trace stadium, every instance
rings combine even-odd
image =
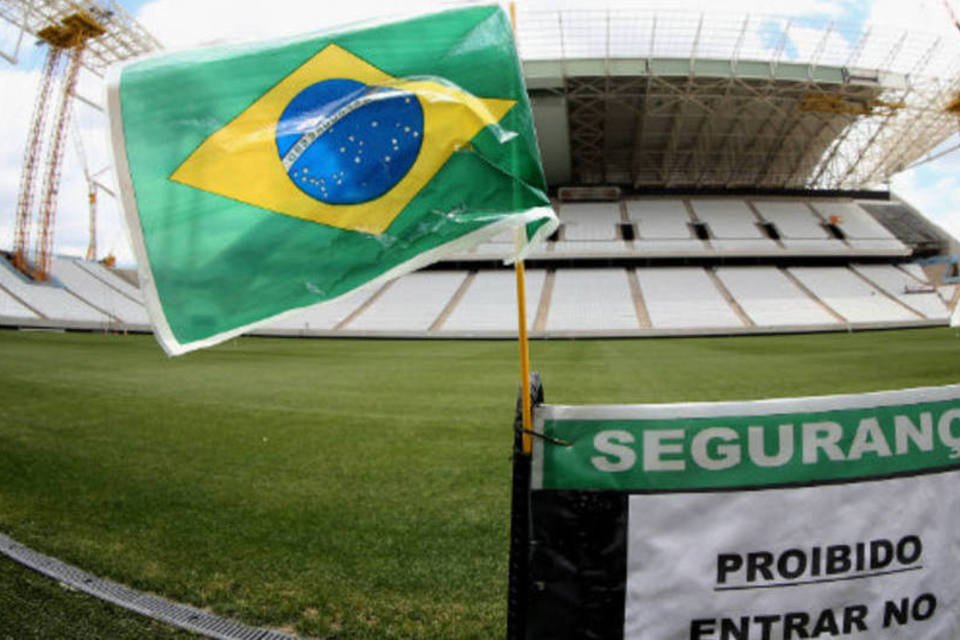
[[[499,235],[414,273],[278,320],[215,349],[168,361],[155,345],[136,270],[98,259],[94,230],[86,258],[56,254],[52,242],[57,179],[45,180],[36,215],[22,194],[61,161],[68,127],[61,112],[36,117],[24,161],[13,246],[3,247],[0,274],[4,411],[0,424],[0,538],[49,556],[108,583],[189,605],[239,623],[189,620],[177,626],[212,637],[463,638],[503,635],[512,423],[516,391],[514,271],[501,260],[513,250],[513,235]],[[957,344],[948,322],[960,298],[957,240],[888,187],[893,176],[940,153],[960,116],[960,39],[886,26],[810,25],[777,17],[626,9],[549,11],[518,9],[516,35],[551,200],[561,228],[527,258],[527,322],[548,398],[564,403],[653,402],[799,396],[913,387],[954,382]],[[70,69],[96,80],[113,63],[160,49],[162,44],[113,2],[0,1],[0,17],[25,36],[58,47],[49,29],[87,15],[75,66],[56,67],[37,99],[41,114],[57,95],[81,97]],[[194,637],[179,630],[71,592],[0,557],[0,630],[14,637]],[[114,192],[104,177],[89,177],[92,192]]]

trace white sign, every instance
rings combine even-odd
[[[960,484],[960,472],[952,471],[917,476],[808,487],[731,491],[630,495],[624,637],[639,640],[797,640],[834,638],[936,640],[957,640],[960,635]]]

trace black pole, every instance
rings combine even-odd
[[[523,452],[522,389],[518,389],[518,393],[514,425],[513,463],[511,509],[509,564],[507,625],[507,640],[524,640],[527,635],[527,616],[529,608],[530,545],[531,533],[530,500],[531,456]],[[539,373],[531,372],[529,392],[532,407],[543,403],[544,395]]]

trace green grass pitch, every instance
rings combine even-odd
[[[242,339],[176,359],[167,359],[150,336],[0,332],[0,529],[26,544],[100,575],[254,624],[280,627],[318,638],[502,638],[505,618],[512,415],[517,386],[516,343],[505,341],[427,341]],[[856,392],[954,383],[960,369],[960,340],[950,329],[765,337],[533,342],[533,367],[542,373],[548,402],[566,404],[735,399]],[[81,613],[53,598],[42,615],[4,622],[4,605],[57,586],[26,586],[20,573],[0,563],[0,637],[60,637],[43,619],[114,618],[114,612]],[[145,626],[136,638],[174,637]],[[113,637],[110,631],[92,631],[77,638]]]

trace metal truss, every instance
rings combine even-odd
[[[665,187],[728,188],[751,186],[774,188],[804,188],[821,160],[858,119],[855,113],[816,111],[802,105],[811,95],[836,97],[844,105],[863,105],[878,101],[880,93],[874,89],[856,86],[838,87],[809,82],[762,81],[733,77],[721,79],[652,76],[642,77],[569,77],[564,85],[568,104],[573,171],[577,181],[584,184],[630,184],[635,187]],[[850,159],[848,155],[835,155],[837,162]]]
[[[98,108],[96,103],[77,94],[77,86],[82,70],[101,78],[109,65],[159,48],[159,43],[139,25],[113,0],[74,2],[66,0],[0,0],[0,20],[7,21],[17,32],[14,49],[3,54],[5,58],[16,64],[25,36],[48,49],[25,148],[15,224],[13,254],[13,264],[28,275],[39,280],[46,280],[49,276],[64,154],[74,99]],[[95,187],[85,157],[81,158],[90,193],[91,229],[90,246],[95,254]],[[39,186],[39,204],[34,207]],[[34,249],[30,250],[31,235],[34,241]]]
[[[541,77],[559,76],[558,90],[567,100],[573,181],[580,184],[614,184],[645,188],[871,189],[889,182],[891,176],[917,161],[958,130],[960,111],[960,37],[862,25],[853,29],[827,22],[817,31],[785,18],[616,10],[521,12],[518,18],[518,41],[528,69],[537,69]]]
[[[19,31],[13,51],[4,53],[4,57],[15,63],[18,59],[25,35],[32,42],[41,31],[53,25],[59,25],[70,16],[80,12],[90,13],[100,22],[108,26],[106,33],[100,37],[89,40],[86,44],[82,62],[84,68],[101,77],[109,66],[116,62],[129,59],[161,48],[160,43],[138,23],[114,0],[91,0],[80,2],[69,0],[0,0],[0,20],[8,23]]]

